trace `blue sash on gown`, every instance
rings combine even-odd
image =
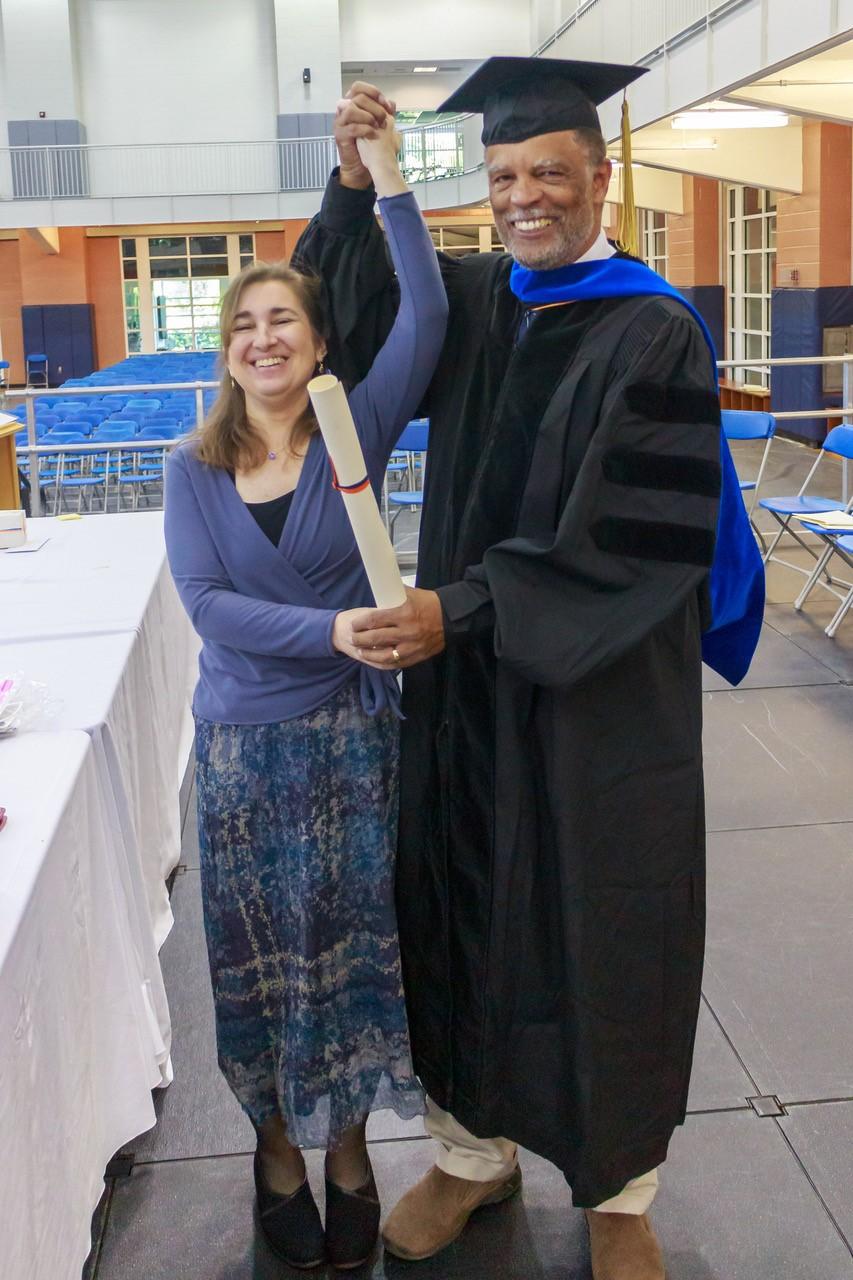
[[[731,683],[738,684],[746,674],[758,643],[763,616],[765,593],[764,566],[751,528],[728,443],[720,430],[720,453],[722,480],[714,557],[710,572],[711,623],[702,636],[702,660]],[[557,302],[646,295],[668,297],[680,303],[693,315],[705,337],[715,370],[717,359],[713,341],[704,320],[690,303],[662,277],[638,261],[613,256],[570,265],[547,271],[534,271],[514,262],[510,279],[511,291],[527,306]]]

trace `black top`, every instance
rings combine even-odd
[[[292,490],[266,502],[246,503],[247,508],[254,518],[261,529],[275,546],[279,544],[286,521],[293,501],[294,491]]]

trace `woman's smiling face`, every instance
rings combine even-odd
[[[325,344],[315,333],[294,290],[281,281],[268,280],[248,285],[239,300],[231,328],[227,354],[229,372],[250,400],[288,399],[304,391],[325,351]]]

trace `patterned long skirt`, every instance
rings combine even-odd
[[[390,714],[369,718],[360,705],[357,685],[348,685],[318,711],[281,723],[242,727],[196,720],[197,779],[203,906],[215,1005],[219,1063],[230,1087],[256,1126],[278,1112],[292,1142],[309,1147],[334,1147],[343,1130],[375,1111],[391,1107],[404,1119],[423,1112],[422,1093],[412,1071],[393,900],[393,871],[398,805],[398,723]]]

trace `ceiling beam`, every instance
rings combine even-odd
[[[33,228],[26,228],[27,233],[46,254],[57,256],[60,252],[59,229],[54,227],[37,227]]]

